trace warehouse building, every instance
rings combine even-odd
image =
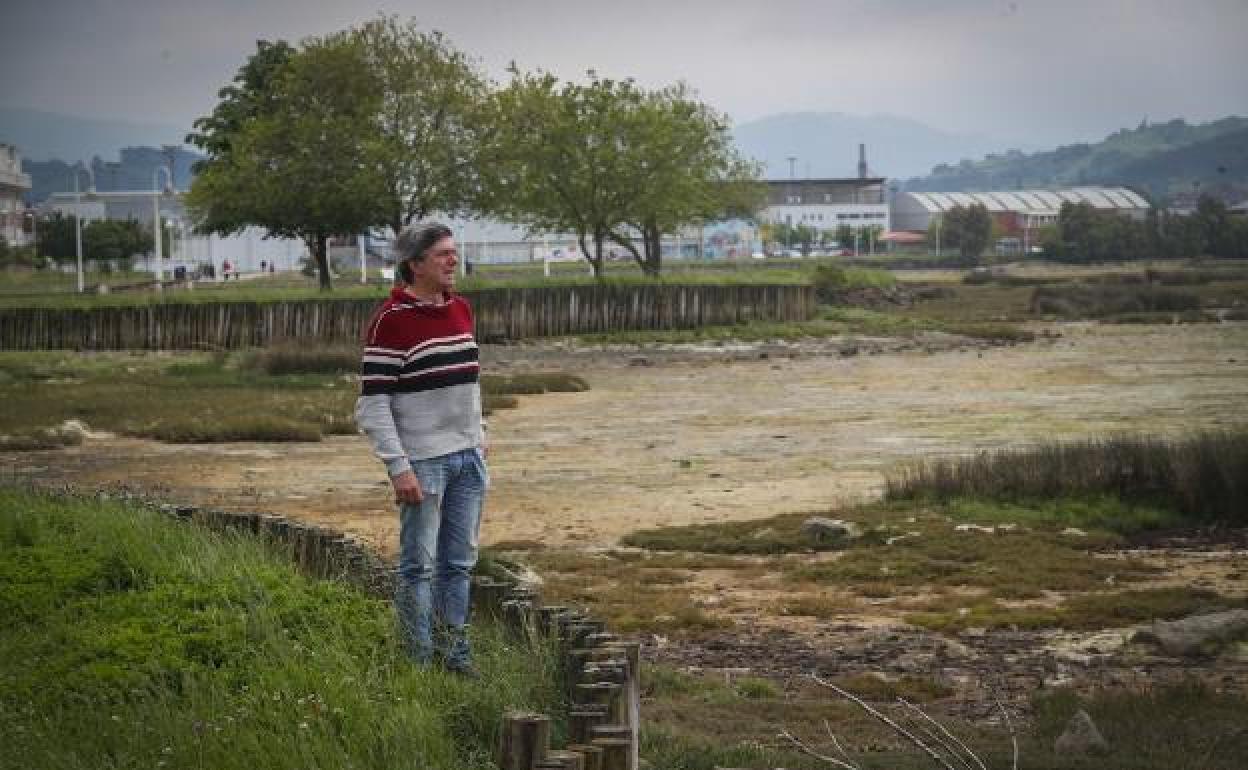
[[[1151,205],[1135,191],[1121,187],[1080,187],[1057,190],[1023,190],[973,193],[903,192],[896,195],[891,208],[891,219],[895,231],[926,234],[945,212],[956,206],[968,207],[976,204],[984,206],[992,216],[1001,236],[997,249],[1003,253],[1017,253],[1029,251],[1039,230],[1057,222],[1062,204],[1086,203],[1098,210],[1115,212],[1137,219],[1143,219]]]

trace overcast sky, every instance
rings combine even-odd
[[[741,122],[780,112],[813,111],[900,115],[949,131],[982,133],[1007,142],[1047,145],[1099,138],[1116,128],[1178,117],[1197,122],[1248,112],[1248,0],[855,0],[476,0],[351,3],[340,0],[45,0],[5,4],[0,51],[0,104],[83,116],[186,126],[213,108],[217,90],[230,80],[261,38],[295,40],[356,25],[382,12],[414,17],[427,27],[440,29],[498,79],[509,62],[575,79],[591,68],[611,77],[632,76],[648,87],[687,81],[707,102]]]

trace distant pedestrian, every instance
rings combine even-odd
[[[232,269],[232,264],[228,259],[223,261],[222,268],[223,280],[228,282]]]
[[[367,328],[362,364],[362,385],[355,418],[386,467],[400,511],[399,577],[395,600],[404,641],[411,658],[424,665],[439,656],[445,669],[475,677],[467,631],[470,601],[470,574],[476,563],[481,512],[488,481],[485,434],[481,411],[478,350],[473,334],[473,314],[466,300],[453,292],[458,255],[450,228],[433,223],[406,227],[396,241],[398,284],[393,288]]]

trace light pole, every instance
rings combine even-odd
[[[80,189],[79,175],[81,171],[86,170],[90,181],[87,193],[90,197],[95,195],[95,179],[91,167],[79,162],[74,168],[73,174],[75,198],[75,234],[77,281],[77,292],[82,294],[85,290],[85,280],[83,264],[82,235],[81,221],[82,217],[81,203],[83,198]]]
[[[790,182],[786,204],[792,204],[793,194],[793,185],[795,174],[795,165],[797,158],[796,156],[787,156],[790,169]],[[792,246],[792,232],[793,226],[791,217],[787,223],[786,232],[786,251],[785,258],[789,257]]]
[[[167,166],[159,165],[154,169],[152,178],[153,194],[153,222],[156,287],[158,291],[163,291],[163,225],[160,210],[160,200],[163,193],[172,191],[172,173]],[[162,190],[159,185],[159,176],[162,171],[166,174],[168,186]]]
[[[32,241],[33,259],[37,262],[39,257],[38,252],[38,235],[37,231],[38,221],[37,215],[29,210],[23,213],[23,219],[29,217],[32,223]]]

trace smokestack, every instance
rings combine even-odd
[[[859,152],[858,175],[860,179],[865,179],[868,175],[868,168],[866,159],[865,144],[860,143],[859,148]]]

